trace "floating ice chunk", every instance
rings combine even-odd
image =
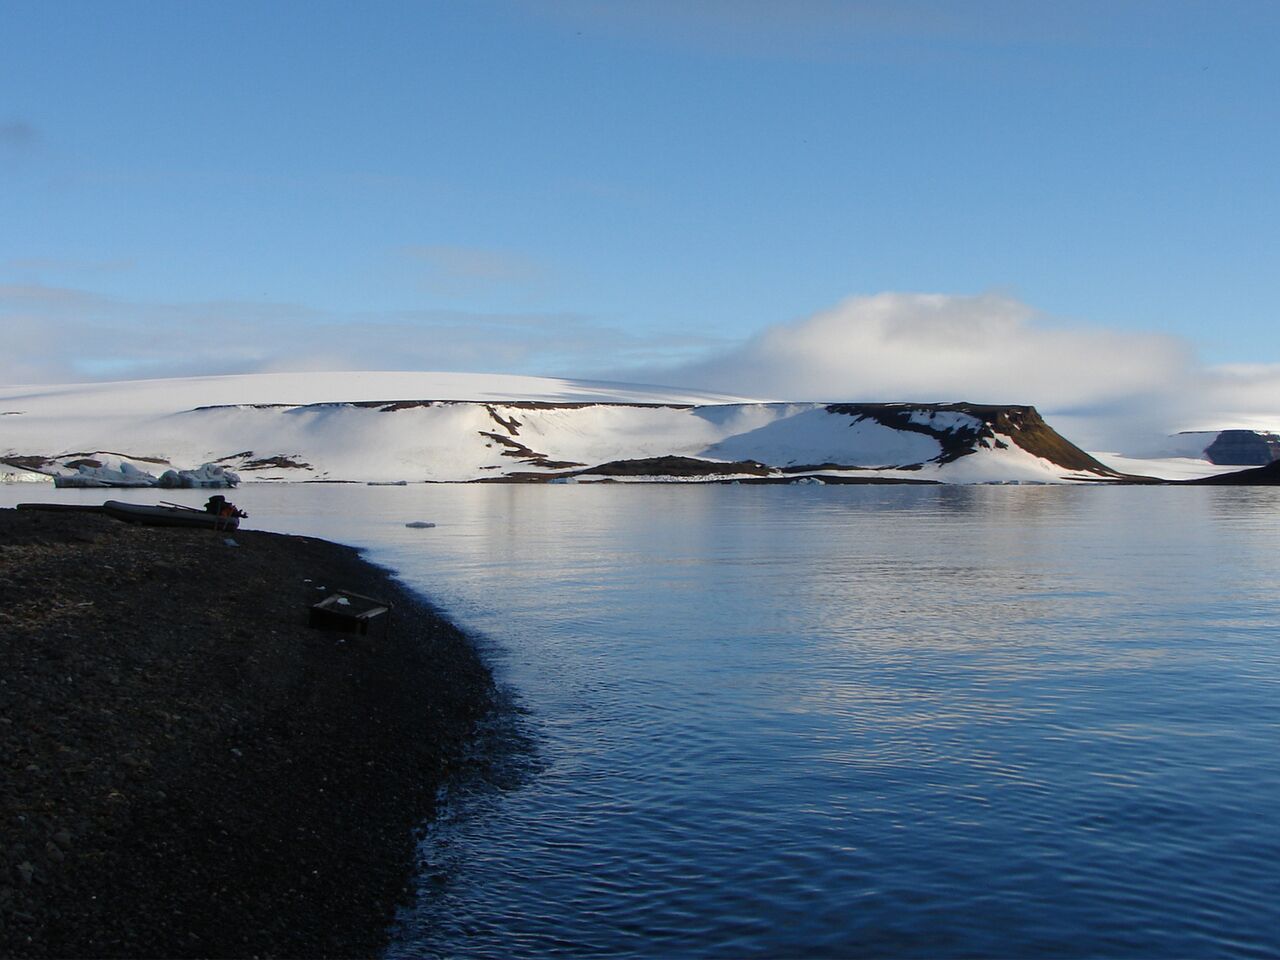
[[[0,483],[51,483],[54,478],[48,474],[4,465],[0,465]]]
[[[228,488],[237,486],[240,481],[239,475],[215,464],[207,463],[194,470],[168,470],[158,479],[158,485],[167,488]]]
[[[155,487],[158,482],[155,476],[139,469],[126,461],[121,461],[115,470],[105,465],[95,466],[80,463],[76,468],[76,473],[55,476],[54,481],[56,487]]]

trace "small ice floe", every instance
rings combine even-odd
[[[54,478],[50,475],[32,470],[22,469],[3,464],[0,468],[0,484],[17,483],[52,483]]]
[[[433,528],[437,525],[432,522],[422,521],[415,521],[404,524],[408,528],[420,529]]]

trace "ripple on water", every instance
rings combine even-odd
[[[584,487],[246,488],[237,502],[294,530],[362,544],[484,639],[490,660],[526,710],[495,731],[471,781],[457,785],[446,817],[426,833],[417,903],[400,918],[391,956],[840,957],[870,956],[1274,957],[1280,925],[1280,754],[1275,750],[1280,672],[1280,492],[1205,488],[650,488]],[[402,529],[405,516],[437,520],[430,537]]]

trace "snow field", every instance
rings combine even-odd
[[[218,461],[247,480],[468,481],[518,472],[546,473],[513,443],[550,459],[594,466],[613,461],[675,456],[725,462],[751,459],[779,468],[830,463],[862,468],[860,475],[957,483],[1069,482],[1078,476],[1019,448],[1013,438],[1003,437],[1010,449],[979,449],[944,465],[933,462],[943,448],[933,436],[831,411],[818,403],[766,403],[679,389],[527,377],[474,374],[353,372],[274,374],[52,386],[0,388],[0,456],[89,457],[121,470],[121,464],[152,473]],[[1172,478],[1223,473],[1223,469],[1186,456],[1211,433],[1171,438],[1166,453],[1182,454],[1182,459],[1140,460],[1101,454],[1098,458],[1122,472]],[[978,429],[982,422],[967,413],[921,408],[908,411],[911,422],[942,433]],[[351,404],[422,400],[432,403],[388,410]],[[245,464],[274,458],[293,462],[248,470]],[[582,405],[527,409],[514,402]]]

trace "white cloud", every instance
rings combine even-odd
[[[713,359],[664,372],[646,371],[646,376],[728,392],[788,399],[950,401],[1033,404],[1075,441],[1096,449],[1118,449],[1183,428],[1269,423],[1280,427],[1280,367],[1207,368],[1198,362],[1189,343],[1170,335],[1115,331],[1054,321],[1008,295],[990,294],[971,296],[905,293],[883,293],[853,298],[799,321],[769,327],[736,349]]]
[[[710,340],[693,337],[637,335],[590,317],[568,313],[512,313],[451,310],[424,310],[375,313],[338,313],[292,304],[228,302],[196,303],[150,303],[117,299],[73,289],[33,284],[0,284],[0,324],[5,331],[5,350],[0,353],[0,383],[19,384],[274,371],[404,369],[569,375],[599,364],[606,357],[635,365],[670,364],[708,347]]]
[[[932,294],[883,293],[873,296],[855,297],[799,321],[770,327],[730,354],[689,369],[696,376],[717,383],[746,378],[768,392],[789,398],[826,399],[972,399],[987,402],[1038,402],[1047,406],[1091,404],[1156,389],[1192,366],[1192,356],[1183,341],[1161,335],[1116,333],[1108,330],[1049,326],[1029,306],[1004,295],[953,296]]]
[[[1228,364],[1209,368],[1203,378],[1203,409],[1192,415],[1188,421],[1187,428],[1211,428],[1219,425],[1276,430],[1280,427],[1280,364]]]
[[[1113,331],[1055,320],[1010,296],[889,293],[853,298],[804,319],[767,328],[738,346],[690,335],[635,334],[589,317],[564,313],[513,313],[431,310],[378,313],[335,313],[290,304],[216,303],[147,303],[115,299],[67,288],[29,284],[0,286],[0,324],[5,331],[5,350],[0,353],[0,383],[19,384],[294,370],[444,370],[606,378],[679,385],[767,399],[949,401],[1034,404],[1066,436],[1089,449],[1142,453],[1176,430],[1239,427],[1280,429],[1280,364],[1202,365],[1186,341],[1162,334]]]

